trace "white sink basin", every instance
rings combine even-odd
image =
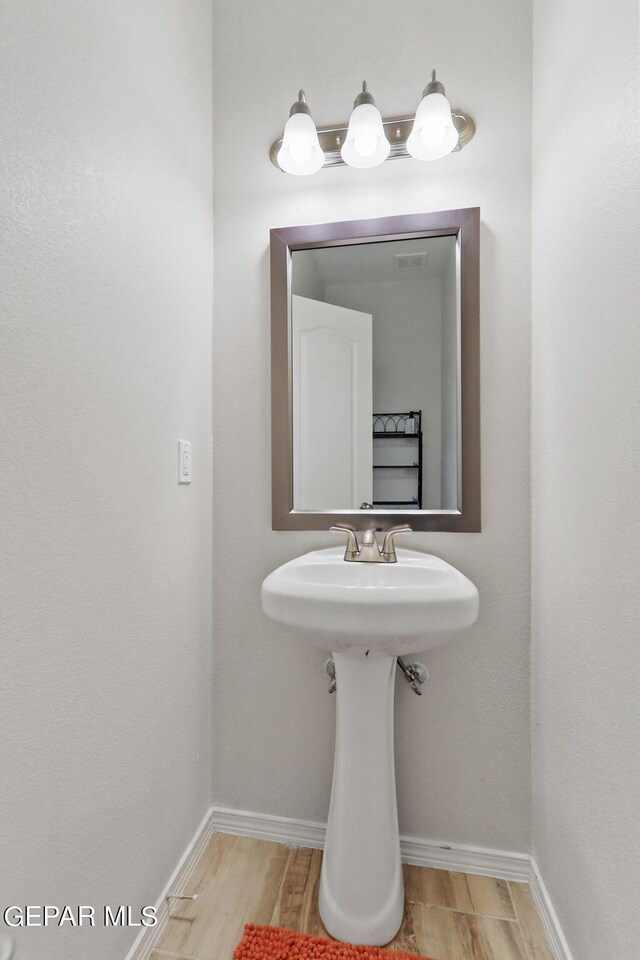
[[[451,565],[432,555],[401,549],[397,550],[398,562],[394,564],[351,562],[344,562],[344,546],[310,552],[283,565],[266,577],[262,587],[262,604],[265,613],[272,619],[303,631],[307,642],[337,651],[370,651],[371,655],[398,655],[424,650],[445,642],[447,632],[468,627],[477,619],[479,600],[478,591],[472,582]]]
[[[384,945],[391,941],[402,924],[404,900],[393,755],[393,713],[397,657],[444,643],[449,632],[471,626],[477,618],[479,599],[477,589],[464,575],[439,558],[409,550],[398,550],[395,564],[344,561],[344,545],[310,553],[282,565],[267,577],[262,586],[262,607],[269,617],[299,631],[301,642],[332,649],[337,687],[336,742],[333,783],[319,889],[319,911],[325,927],[334,938],[360,944]]]

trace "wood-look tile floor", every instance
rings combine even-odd
[[[177,904],[151,955],[151,960],[230,960],[246,923],[271,924],[318,936],[327,936],[316,908],[322,851],[287,846],[255,839],[214,834],[188,882],[188,893],[198,893],[197,901]],[[528,884],[404,865],[406,907],[402,929],[388,948],[441,960],[554,960]]]

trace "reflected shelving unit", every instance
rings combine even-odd
[[[373,413],[374,507],[397,507],[422,510],[423,455],[422,410],[396,413]]]

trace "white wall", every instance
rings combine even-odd
[[[324,284],[315,257],[308,255],[307,251],[300,251],[300,254],[292,258],[295,262],[295,268],[292,268],[291,277],[291,294],[321,301],[324,299]]]
[[[0,904],[152,904],[210,802],[210,343],[212,246],[210,121],[211,19],[207,0],[178,3],[173,0],[55,0],[4,3],[0,9],[0,210],[2,242],[0,261],[1,572],[0,773]],[[18,960],[121,960],[136,931],[30,929],[19,936]],[[194,482],[190,488],[177,485],[177,437],[193,441]]]
[[[415,698],[404,684],[398,689],[397,736],[401,827],[406,833],[521,850],[527,850],[530,796],[528,651],[529,610],[530,95],[530,8],[526,0],[441,0],[389,3],[384,0],[331,0],[313,7],[286,0],[263,4],[240,0],[214,4],[214,136],[216,263],[214,341],[214,550],[224,561],[214,571],[216,637],[214,651],[214,800],[229,806],[315,820],[326,819],[332,769],[334,700],[327,694],[323,652],[300,648],[260,612],[260,580],[278,564],[311,548],[336,543],[331,534],[272,532],[270,520],[268,231],[270,227],[479,205],[482,209],[482,390],[484,527],[481,535],[426,534],[414,537],[415,545],[450,559],[478,584],[483,603],[476,629],[428,655],[432,680],[425,697]],[[309,178],[288,177],[270,166],[267,153],[302,85],[319,124],[346,119],[362,79],[366,78],[384,114],[395,115],[415,108],[432,66],[436,66],[455,105],[469,109],[479,126],[475,141],[462,153],[427,166],[410,159],[367,171],[329,169]]]
[[[640,698],[637,691],[640,672],[639,536],[640,496],[640,312],[640,192],[638,158],[640,151],[637,0],[621,0],[612,7],[593,0],[535,0],[533,327],[533,849],[576,960],[636,960],[640,938],[640,818]]]

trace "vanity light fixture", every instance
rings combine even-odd
[[[451,109],[442,84],[433,71],[415,115],[383,119],[366,84],[356,98],[348,125],[315,128],[303,90],[292,107],[283,136],[272,144],[270,154],[271,162],[282,171],[296,175],[308,175],[324,167],[346,164],[358,168],[374,167],[389,159],[412,157],[421,160],[434,160],[460,150],[474,137],[475,125],[471,117],[457,109]]]
[[[318,139],[318,135],[315,124],[311,116],[304,91],[300,89],[298,99],[292,106],[282,140],[278,145],[277,164],[282,170],[290,174],[299,176],[312,174],[324,166],[325,158]]]
[[[423,90],[423,98],[418,106],[412,131],[407,141],[407,149],[410,155],[419,160],[430,160],[439,159],[449,154],[457,146],[459,137],[458,131],[454,125],[451,107],[445,95],[444,86],[436,78],[436,71],[433,69],[431,80]]]
[[[384,130],[382,117],[373,97],[367,90],[366,80],[362,85],[362,92],[358,94],[354,102],[354,108],[350,118],[346,139],[341,148],[341,156],[345,163],[356,168],[367,168],[379,165],[387,159],[391,148]]]

